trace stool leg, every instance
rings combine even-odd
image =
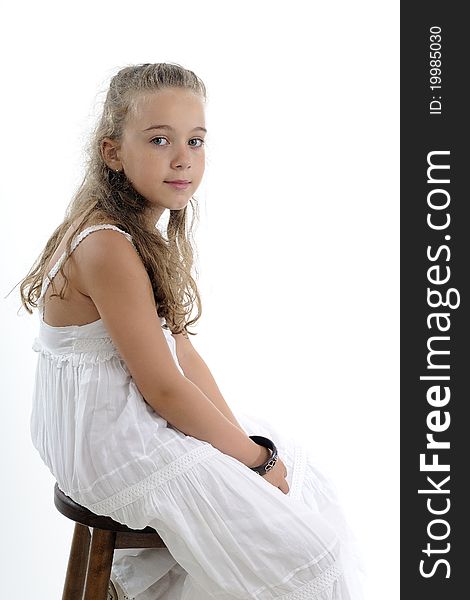
[[[77,522],[75,525],[71,547],[67,569],[66,577],[63,591],[62,600],[82,600],[87,566],[90,542],[90,533],[88,527]]]
[[[107,600],[110,577],[115,546],[116,532],[93,528],[91,547],[89,557],[86,581],[84,600]]]

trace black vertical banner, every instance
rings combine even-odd
[[[469,29],[464,13],[465,3],[428,1],[420,3],[401,2],[400,104],[401,124],[401,249],[400,258],[401,280],[401,455],[401,504],[401,599],[454,600],[469,597],[468,582],[470,571],[470,394],[466,385],[470,372],[469,332],[470,226],[470,195],[467,175],[470,171],[470,130],[468,117]]]

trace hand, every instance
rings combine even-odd
[[[265,479],[270,483],[281,490],[286,495],[289,491],[289,486],[286,480],[287,474],[287,470],[285,465],[278,455],[278,458],[275,465],[272,469],[262,476]]]

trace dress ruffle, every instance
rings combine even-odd
[[[54,363],[59,368],[63,367],[64,363],[69,363],[74,367],[84,364],[95,364],[107,361],[115,357],[121,358],[117,350],[111,341],[108,342],[106,338],[95,338],[77,339],[74,348],[69,352],[58,353],[50,350],[43,344],[39,338],[35,338],[31,348],[35,351],[42,354]]]

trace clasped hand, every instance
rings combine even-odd
[[[285,465],[282,460],[278,457],[274,467],[261,477],[263,478],[286,494],[289,492],[289,486],[286,480],[287,474],[287,469]]]

